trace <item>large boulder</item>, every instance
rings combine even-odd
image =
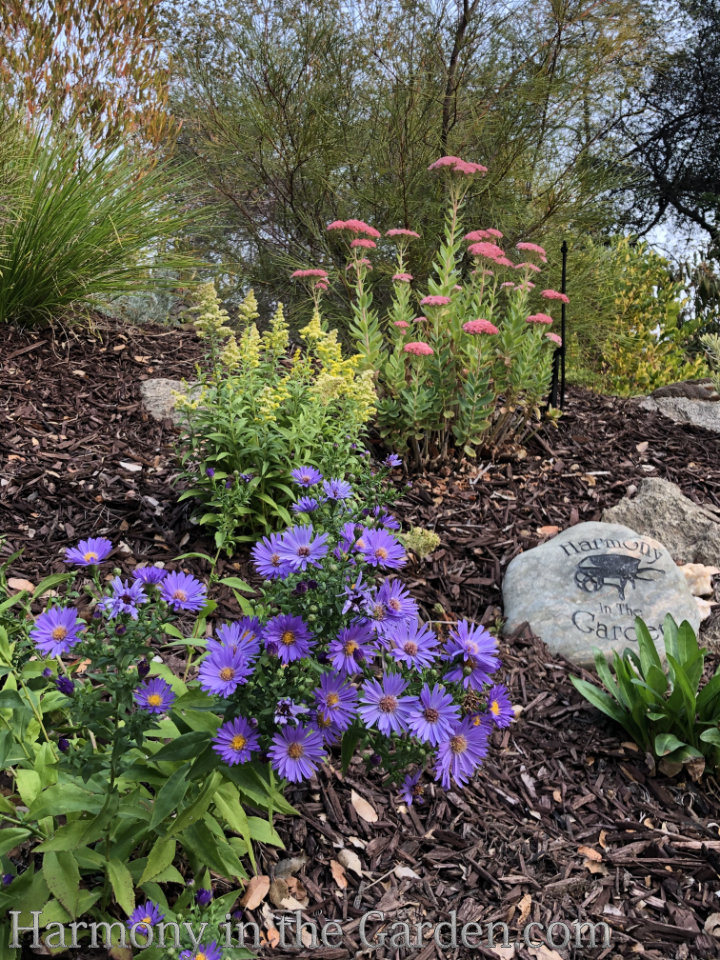
[[[720,402],[712,402],[707,399],[692,399],[686,396],[653,396],[640,399],[640,408],[655,413],[660,413],[678,423],[701,427],[711,432],[720,433]]]
[[[634,620],[638,615],[646,622],[660,654],[664,655],[661,626],[668,612],[679,622],[687,619],[696,631],[700,621],[698,608],[683,576],[665,547],[659,542],[623,525],[597,522],[588,522],[571,527],[549,541],[514,558],[506,572],[503,585],[505,632],[512,633],[524,622],[556,652],[582,665],[592,664],[595,649],[601,649],[607,657],[626,648],[637,649]]]
[[[632,498],[626,497],[613,507],[605,510],[601,519],[606,522],[624,524],[641,534],[653,537],[663,543],[676,563],[698,563],[720,567],[720,511],[713,507],[698,505],[685,496],[677,485],[656,477],[642,479],[637,494]]]

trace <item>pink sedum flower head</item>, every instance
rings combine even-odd
[[[540,272],[541,268],[535,264],[530,262],[524,262],[515,264],[515,269],[520,270],[527,270],[535,272]]]
[[[411,282],[414,278],[412,274],[408,273],[397,273],[392,276],[392,280],[395,282],[407,283]]]
[[[335,220],[328,225],[326,229],[328,231],[341,231],[347,229],[347,225],[346,221],[339,220]]]
[[[429,165],[428,170],[432,171],[445,168],[450,168],[454,167],[456,163],[462,162],[459,157],[447,155],[440,158]]]
[[[531,252],[537,254],[543,262],[547,262],[546,252],[544,248],[536,244],[529,242],[520,242],[516,244],[516,249],[520,251]]]
[[[537,313],[531,315],[527,317],[527,323],[543,324],[548,325],[553,322],[553,318],[547,314],[543,313]]]
[[[291,278],[296,279],[316,278],[325,280],[329,277],[327,271],[319,268],[312,268],[308,269],[298,269],[291,274]]]
[[[374,241],[368,238],[357,238],[352,241],[350,245],[351,248],[376,249],[377,245]]]
[[[458,157],[448,155],[440,158],[429,165],[428,170],[431,171],[447,169],[453,172],[468,176],[487,173],[487,167],[477,163],[465,161]]]
[[[525,280],[517,285],[517,289],[527,291],[534,289],[536,285],[532,281],[528,280]]]
[[[488,320],[480,318],[478,319],[469,321],[463,324],[463,330],[468,333],[473,334],[498,334],[499,332],[498,328]]]
[[[482,257],[499,262],[500,258],[504,258],[504,251],[496,244],[486,241],[471,244],[468,248],[468,252],[475,257]]]
[[[501,289],[506,288],[514,288],[515,286],[514,282],[512,281],[506,281],[502,283],[501,282],[500,287]]]
[[[557,334],[552,332],[548,332],[545,336],[549,340],[553,342],[558,346],[562,346],[562,340],[561,336]]]
[[[405,344],[403,348],[404,352],[419,356],[428,356],[434,353],[433,348],[428,344],[422,341],[414,341]]]
[[[393,325],[398,329],[403,331],[409,329],[410,325],[407,321],[401,320],[396,320],[398,321],[393,321]]]
[[[381,236],[380,232],[375,228],[363,221],[358,219],[348,219],[345,223],[345,229],[357,234],[363,234],[369,238],[376,239]]]
[[[314,284],[314,288],[323,291],[327,291],[329,287],[328,281],[320,280]]]
[[[557,300],[567,304],[570,302],[568,296],[561,292],[550,289],[541,291],[541,296],[546,299],[551,300]]]
[[[359,269],[363,268],[368,270],[372,269],[372,263],[368,258],[364,257],[357,260],[352,261],[347,265],[346,270],[355,269]]]
[[[443,295],[428,295],[420,301],[420,306],[433,307],[437,307],[449,305],[451,302],[451,298]]]
[[[488,228],[490,229],[484,229],[472,231],[464,236],[465,240],[470,243],[503,238],[503,234],[498,230]]]
[[[503,255],[502,257],[498,257],[495,261],[496,265],[511,268],[515,266],[513,262],[510,259]]]
[[[426,316],[419,316],[413,319],[413,323],[420,323],[428,321]]]
[[[415,231],[404,228],[392,228],[386,232],[385,236],[389,238],[402,237],[413,239],[420,239],[420,235]]]

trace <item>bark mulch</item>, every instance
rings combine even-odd
[[[361,915],[378,908],[392,921],[439,923],[457,911],[457,923],[506,921],[514,932],[529,922],[605,921],[611,928],[611,947],[550,948],[438,947],[430,940],[415,949],[380,948],[377,957],[517,957],[523,960],[592,957],[708,958],[720,956],[720,939],[702,931],[712,914],[720,912],[720,786],[709,776],[700,783],[651,775],[644,757],[577,695],[568,678],[577,670],[524,631],[502,643],[504,673],[521,716],[507,731],[499,732],[481,773],[465,791],[444,793],[428,783],[425,804],[405,809],[379,774],[356,764],[342,777],[337,766],[323,770],[317,783],[288,795],[302,815],[277,822],[287,850],[260,849],[259,869],[275,881],[266,901],[279,900],[288,889],[303,906],[306,920],[343,922],[344,946],[271,953],[332,960],[365,955],[357,934]],[[63,567],[63,549],[85,536],[109,535],[118,545],[116,560],[167,561],[182,551],[207,547],[179,504],[172,426],[152,421],[141,409],[138,383],[149,376],[192,377],[201,347],[187,329],[102,323],[93,337],[71,331],[36,335],[0,328],[0,510],[1,558],[21,549],[11,573],[34,580]],[[573,390],[558,428],[548,427],[513,461],[448,468],[414,481],[397,508],[403,522],[436,529],[443,544],[426,562],[410,564],[405,579],[432,620],[467,616],[491,625],[499,613],[501,576],[510,558],[550,535],[548,529],[595,518],[646,476],[666,476],[696,500],[720,505],[720,440],[704,431],[677,425],[639,409],[637,403]],[[246,576],[246,559],[240,556],[226,565]],[[202,561],[186,560],[183,567],[203,575]],[[531,936],[543,940],[543,928],[534,927]],[[245,919],[263,918],[261,906]]]

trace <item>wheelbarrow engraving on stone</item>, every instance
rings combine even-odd
[[[640,567],[642,559],[626,554],[603,554],[584,558],[577,565],[574,579],[579,588],[588,593],[596,593],[606,586],[617,589],[620,600],[625,600],[625,589],[629,582],[634,587],[638,580],[653,582],[653,577],[641,576],[645,573],[658,573],[664,576],[664,571],[653,567]]]

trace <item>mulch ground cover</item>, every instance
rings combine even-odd
[[[424,804],[405,809],[377,772],[355,763],[344,777],[336,766],[323,769],[316,784],[289,793],[301,817],[279,821],[287,851],[260,848],[258,867],[274,881],[267,899],[281,899],[288,889],[303,904],[306,921],[341,920],[345,941],[341,947],[273,950],[271,955],[340,959],[363,955],[359,919],[370,910],[383,910],[387,921],[440,923],[456,910],[457,924],[508,922],[512,935],[527,923],[607,922],[612,946],[559,948],[518,946],[504,953],[486,946],[440,948],[431,940],[409,950],[384,946],[374,956],[531,958],[640,956],[688,960],[720,957],[720,940],[703,929],[720,907],[720,785],[710,776],[700,783],[652,775],[644,757],[578,696],[568,678],[579,671],[525,631],[502,643],[504,671],[520,716],[510,729],[494,734],[494,747],[475,782],[461,793],[428,786]],[[22,549],[11,574],[34,581],[62,567],[64,549],[82,537],[108,535],[117,545],[117,563],[168,561],[181,552],[208,547],[178,497],[173,427],[150,419],[140,404],[139,382],[149,377],[192,378],[201,349],[192,332],[178,328],[123,325],[103,322],[92,337],[69,329],[40,335],[0,328],[0,513],[0,559]],[[571,390],[558,429],[548,426],[513,460],[441,468],[404,489],[397,511],[403,522],[436,529],[443,543],[429,559],[406,567],[405,579],[431,620],[469,617],[491,625],[499,614],[501,577],[511,557],[551,535],[546,528],[595,519],[647,476],[667,477],[695,500],[720,506],[720,440],[704,431],[675,424],[639,409],[637,402]],[[238,556],[222,567],[252,579],[245,557]],[[181,566],[201,576],[208,573],[201,560],[188,559]],[[233,614],[231,598],[224,597],[220,613]],[[262,921],[262,906],[245,917]]]

